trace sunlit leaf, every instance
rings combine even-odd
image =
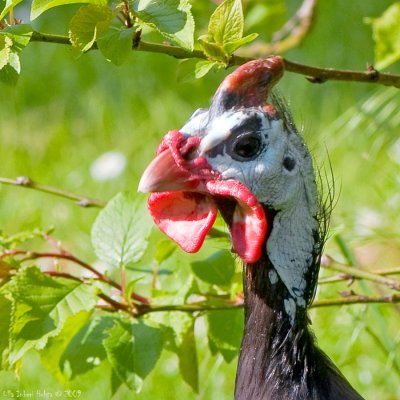
[[[83,3],[87,3],[96,5],[105,6],[107,5],[107,0],[32,0],[31,14],[30,19],[33,20],[35,19],[47,10],[52,8],[69,4]]]
[[[69,30],[69,35],[71,43],[76,47],[83,52],[88,51],[93,45],[98,37],[102,35],[108,28],[114,16],[110,8],[106,6],[92,5],[88,5],[80,8],[70,21]]]
[[[11,52],[11,48],[13,43],[11,39],[7,36],[2,34],[0,34],[0,69],[4,68],[9,62],[9,60]]]
[[[0,80],[5,83],[11,85],[15,85],[18,79],[21,69],[19,55],[18,53],[29,43],[32,31],[29,25],[20,25],[16,26],[12,26],[0,31]]]
[[[9,11],[22,1],[23,0],[0,0],[0,11],[1,9],[0,16],[0,20],[1,20],[6,16]]]
[[[161,240],[157,245],[155,257],[156,261],[160,264],[167,259],[174,253],[177,248],[177,247],[176,243],[170,240]]]
[[[209,39],[205,36],[203,36],[198,39],[198,41],[207,57],[211,59],[211,60],[215,60],[225,62],[229,61],[228,60],[228,55],[221,44],[217,44],[209,41]]]
[[[194,59],[187,59],[180,63],[178,71],[178,82],[189,82],[195,79],[199,79],[203,77],[208,73],[215,67],[216,67],[220,64],[216,61],[201,60],[201,61]]]
[[[191,51],[194,45],[194,28],[195,26],[193,17],[191,13],[191,6],[188,0],[140,0],[135,4],[133,12],[138,19],[144,23],[156,29],[165,37],[182,47]]]
[[[372,25],[373,35],[375,42],[376,64],[376,68],[381,69],[387,67],[400,59],[400,2],[392,4],[379,18],[369,18],[365,20]]]
[[[112,199],[100,213],[93,226],[91,235],[94,248],[99,259],[114,267],[123,267],[130,263],[138,261],[142,256],[147,248],[150,231],[153,225],[150,217],[147,211],[146,204],[138,194],[134,196],[127,193],[120,193]]]
[[[108,359],[118,377],[130,388],[140,392],[142,382],[154,367],[161,353],[163,346],[163,330],[156,326],[152,326],[141,322],[134,322],[127,320],[116,320],[114,326],[108,330],[108,336],[103,341],[104,347],[106,351]]]
[[[257,38],[258,37],[258,33],[254,33],[232,42],[225,43],[223,47],[226,52],[226,53],[230,54],[234,53],[237,49],[251,42]]]
[[[34,347],[39,349],[45,346],[49,337],[57,335],[61,330],[67,318],[83,310],[90,311],[95,306],[97,298],[95,294],[95,287],[85,285],[78,281],[62,278],[53,278],[43,274],[36,266],[20,270],[13,279],[1,288],[1,293],[12,301],[12,316],[10,332],[10,349],[9,360],[10,364],[14,364],[30,349]]]
[[[220,44],[224,44],[236,41],[242,38],[244,26],[244,20],[241,0],[226,0],[219,5],[212,15],[208,27],[208,35],[213,38],[213,41]]]

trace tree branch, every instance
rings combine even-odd
[[[368,271],[353,267],[345,266],[334,262],[327,264],[321,264],[322,267],[333,270],[338,271],[347,275],[347,279],[351,279],[352,277],[369,280],[378,283],[383,284],[387,286],[396,291],[400,291],[400,281],[382,276],[384,274],[378,274]]]
[[[331,68],[319,68],[297,63],[284,59],[285,67],[287,71],[303,75],[312,83],[323,83],[329,80],[350,81],[368,83],[373,83],[400,88],[400,75],[384,73],[380,73],[371,66],[367,67],[366,71],[339,70]],[[158,44],[141,41],[138,45],[131,48],[135,51],[141,51],[166,54],[175,58],[182,59],[192,58],[207,59],[207,57],[201,50],[188,51],[177,46],[173,46],[164,44]],[[53,43],[71,45],[69,38],[65,36],[33,32],[31,41]],[[229,65],[240,65],[253,59],[253,58],[232,55]],[[91,49],[97,49],[96,42]]]
[[[373,296],[369,296],[353,294],[342,298],[328,299],[323,299],[315,301],[311,306],[311,308],[316,308],[330,306],[338,306],[358,304],[370,304],[374,303],[391,304],[400,303],[400,295],[393,295]]]
[[[97,279],[121,291],[122,291],[121,285],[114,281],[112,279],[101,273],[91,266],[73,255],[69,253],[41,252],[33,252],[25,250],[18,249],[8,250],[1,254],[0,255],[0,260],[6,257],[10,257],[20,255],[27,255],[20,261],[24,262],[41,258],[46,258],[63,259],[71,261],[89,271],[95,275]],[[150,304],[149,300],[142,296],[135,293],[132,293],[131,297],[135,300],[147,305]]]
[[[51,194],[71,200],[75,201],[79,206],[87,208],[92,207],[101,208],[105,206],[105,203],[99,200],[76,194],[60,189],[42,184],[34,182],[28,177],[17,177],[16,179],[12,179],[0,177],[0,184],[3,184],[28,188]]]

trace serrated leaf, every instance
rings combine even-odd
[[[10,332],[10,349],[9,360],[10,364],[14,364],[29,350],[34,347],[40,349],[45,346],[49,337],[56,336],[61,330],[67,318],[83,310],[89,311],[93,309],[97,300],[94,287],[85,285],[80,282],[63,278],[53,278],[44,274],[36,267],[22,268],[14,278],[0,289],[1,293],[12,301],[12,316]]]
[[[379,69],[385,68],[400,59],[400,2],[393,4],[378,18],[370,18],[365,20],[372,25],[373,37],[376,44],[375,46],[376,60],[376,68]]]
[[[214,43],[208,41],[208,39],[204,37],[200,37],[198,40],[204,52],[210,60],[215,60],[227,63],[229,57],[222,46],[222,45]]]
[[[257,38],[258,34],[257,33],[253,33],[253,34],[248,35],[238,40],[226,43],[225,43],[223,47],[226,53],[230,55],[234,53],[237,49],[251,42]]]
[[[91,313],[83,310],[78,313],[67,318],[61,331],[56,337],[50,337],[46,346],[41,352],[41,360],[44,366],[60,381],[66,381],[65,376],[61,368],[62,366],[61,358],[67,347],[76,334],[80,331],[90,318]],[[82,356],[80,360],[82,364],[87,364],[86,358],[85,360]],[[84,348],[79,348],[81,355]]]
[[[6,16],[9,11],[22,1],[23,0],[1,0],[0,3],[0,7],[1,11],[0,16],[0,20],[1,20]]]
[[[194,28],[195,26],[193,17],[191,13],[191,6],[188,0],[140,0],[135,4],[133,12],[138,19],[147,25],[159,31],[163,36],[186,49],[192,51],[194,47]]]
[[[154,367],[161,353],[163,346],[163,330],[158,327],[146,324],[141,321],[132,322],[128,320],[117,320],[112,328],[108,329],[108,337],[102,341],[109,361],[118,377],[130,388],[139,392],[142,382]]]
[[[226,362],[230,362],[235,358],[238,353],[240,346],[243,333],[243,312],[240,310],[230,310],[228,311],[212,311],[207,314],[207,320],[209,329],[208,332],[209,343],[211,351],[215,352],[216,350],[221,353]]]
[[[235,273],[235,263],[230,252],[226,250],[220,250],[204,260],[191,263],[191,267],[193,272],[197,277],[205,282],[221,286],[229,286],[231,283]]]
[[[88,51],[93,45],[98,37],[100,37],[109,27],[114,17],[112,10],[108,7],[91,4],[86,6],[81,7],[75,15],[71,19],[69,27],[69,35],[71,43],[76,47],[83,52]]]
[[[209,61],[205,60],[199,61],[195,59],[187,59],[180,63],[178,71],[178,75],[177,80],[182,83],[193,81],[195,79],[199,79],[203,77],[213,69],[213,67],[217,67],[219,65],[217,61]]]
[[[29,44],[33,31],[31,26],[27,24],[21,24],[17,25],[10,26],[1,31],[1,33],[8,36],[13,42],[12,47],[13,52],[19,52]]]
[[[148,244],[148,237],[153,225],[147,211],[146,204],[141,196],[137,195],[134,196],[127,193],[120,193],[114,197],[100,213],[93,225],[91,234],[92,242],[95,251],[98,258],[103,261],[114,267],[123,267],[130,263],[136,262],[143,256]]]
[[[135,33],[135,28],[126,29],[122,29],[111,26],[102,36],[97,38],[97,43],[100,50],[106,59],[114,64],[119,66],[125,61],[132,50],[133,40]]]
[[[9,56],[10,58],[12,43],[13,45],[12,39],[5,35],[0,33],[0,69],[4,68],[9,62]]]
[[[213,38],[213,41],[220,44],[224,44],[241,39],[243,35],[244,24],[244,20],[241,0],[226,0],[220,4],[211,16],[208,27],[208,35]]]
[[[37,18],[40,15],[47,10],[55,7],[69,4],[86,3],[102,6],[107,6],[107,0],[33,0],[32,3],[30,19],[33,20]]]

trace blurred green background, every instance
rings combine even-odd
[[[16,87],[0,86],[0,176],[11,177],[26,175],[39,182],[105,200],[122,190],[135,191],[141,174],[153,155],[160,140],[167,131],[181,126],[195,109],[206,106],[226,71],[213,73],[198,81],[182,84],[177,81],[178,61],[166,56],[132,52],[124,66],[114,67],[95,51],[80,56],[68,46],[33,43],[22,53],[22,75]],[[329,82],[322,85],[312,85],[299,75],[287,73],[278,87],[289,101],[299,128],[303,127],[304,135],[317,164],[329,170],[329,158],[336,182],[338,201],[332,216],[331,235],[340,234],[356,256],[360,265],[371,270],[398,266],[400,259],[399,221],[400,195],[400,91],[371,84]],[[388,305],[323,308],[311,311],[313,326],[319,344],[366,399],[396,400],[400,398],[400,306]],[[299,47],[284,54],[288,59],[316,66],[356,69],[365,69],[367,63],[374,63],[374,49],[370,27],[364,23],[363,18],[379,16],[394,1],[382,0],[373,2],[336,0],[332,2],[320,2],[313,30]],[[90,227],[99,211],[80,208],[67,201],[37,192],[3,185],[0,189],[0,229],[10,234],[35,227],[56,227],[55,235],[64,245],[89,262],[96,261],[90,242]],[[115,398],[168,399],[232,399],[233,393],[236,359],[229,364],[209,353],[203,324],[200,317],[196,329],[200,370],[200,393],[195,395],[179,374],[176,357],[165,351],[156,368],[146,380],[142,392],[136,395],[122,388]],[[19,380],[10,372],[0,371],[0,398],[10,390],[48,390],[65,389],[40,364],[38,356],[32,352],[23,363]],[[103,378],[110,367],[102,364],[91,372],[74,380],[67,387],[82,390],[84,399],[109,399],[111,383]],[[118,176],[107,180],[95,179],[91,170],[96,159],[110,150],[126,156],[127,165]],[[66,34],[68,21],[78,6],[47,11],[34,25],[37,30]],[[215,3],[194,0],[194,15],[201,27]],[[334,297],[341,290],[348,290],[344,284],[321,286],[317,296]],[[333,239],[327,243],[327,253],[341,260],[342,256]],[[297,1],[287,0],[287,14],[291,16],[298,5]],[[381,288],[364,284],[362,291],[379,293]],[[23,17],[28,12],[23,7],[17,10]],[[388,69],[399,74],[400,68],[395,66]]]

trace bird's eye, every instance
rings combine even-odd
[[[261,148],[261,139],[256,133],[249,134],[243,135],[236,140],[233,145],[233,152],[232,156],[240,161],[246,159],[246,160],[254,158],[259,152]]]

